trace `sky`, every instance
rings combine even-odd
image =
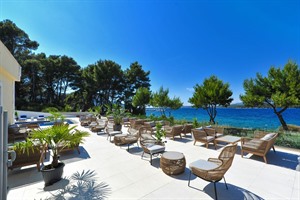
[[[31,40],[37,41],[40,45],[36,53],[44,52],[47,56],[52,55],[66,55],[72,58],[83,68],[100,60],[111,60],[121,65],[123,70],[129,68],[130,64],[136,61],[141,65],[145,71],[150,71],[151,91],[157,91],[162,86],[169,89],[169,97],[179,97],[185,105],[189,105],[188,99],[193,96],[193,87],[197,84],[201,85],[206,78],[215,75],[225,83],[229,83],[234,99],[233,103],[240,102],[239,95],[244,93],[243,83],[245,79],[255,78],[258,72],[265,76],[271,66],[283,68],[289,59],[300,64],[300,0],[294,0],[187,0],[67,0],[0,0],[0,20],[9,19],[28,34]]]

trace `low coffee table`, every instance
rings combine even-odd
[[[227,143],[234,144],[240,141],[241,139],[241,137],[234,136],[228,135],[226,135],[215,139],[215,141],[214,139],[216,145],[218,142],[222,142]]]
[[[168,175],[175,175],[183,173],[185,170],[186,162],[185,157],[183,153],[173,151],[169,151],[162,154],[160,161],[160,166],[164,173]]]

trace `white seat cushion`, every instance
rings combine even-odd
[[[204,160],[199,160],[195,161],[189,164],[189,168],[196,168],[205,170],[209,170],[217,168],[219,165],[213,162],[211,162]]]
[[[150,153],[153,154],[163,152],[165,151],[165,147],[160,145],[152,144],[147,144],[146,146]]]
[[[111,136],[114,136],[118,134],[122,134],[122,132],[120,131],[114,131],[107,133]]]
[[[271,137],[272,139],[275,134],[276,133],[268,133],[270,134],[266,134],[263,138],[262,136],[261,140],[266,140],[267,141],[271,139]]]

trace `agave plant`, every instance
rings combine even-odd
[[[42,144],[47,144],[50,149],[51,147],[52,153],[52,155],[51,155],[53,159],[51,165],[48,167],[55,168],[58,166],[59,152],[65,148],[73,147],[83,142],[84,138],[88,136],[89,134],[88,132],[75,129],[77,127],[75,126],[71,126],[63,124],[60,125],[58,125],[43,129],[34,130],[31,134],[31,138],[39,140]]]

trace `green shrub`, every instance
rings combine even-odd
[[[49,107],[45,108],[41,111],[50,113],[53,112],[59,112],[59,110],[55,107]]]

